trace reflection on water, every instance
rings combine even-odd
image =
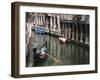
[[[29,46],[29,50],[27,51],[29,55],[27,56],[26,61],[26,65],[27,67],[42,66],[54,66],[58,65],[56,66],[61,65],[74,65],[85,64],[89,64],[89,48],[87,47],[80,46],[76,44],[72,43],[65,43],[67,44],[60,43],[59,39],[56,37],[50,35],[38,34],[33,32],[32,35],[31,42]],[[44,52],[41,59],[41,55],[40,53],[38,54],[39,49],[41,52],[41,48],[45,46],[47,48],[47,52],[45,54]]]

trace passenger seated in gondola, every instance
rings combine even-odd
[[[35,54],[34,52],[34,58],[33,56],[34,60],[34,66],[41,66],[41,63],[44,63],[46,61],[47,57],[46,53],[45,52],[47,51],[43,51],[46,49],[42,48],[41,50],[36,50]],[[34,50],[34,49],[33,48],[33,50]]]
[[[37,57],[37,59],[41,59],[45,58],[47,53],[47,49],[44,47],[40,48],[42,49],[33,49],[34,55],[35,60]]]

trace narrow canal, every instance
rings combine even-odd
[[[61,65],[59,66],[64,65],[78,65],[85,64],[89,64],[89,47],[81,46],[78,45],[73,43],[61,43],[57,37],[49,35],[43,34],[38,34],[33,31],[32,34],[32,35],[29,46],[26,52],[26,54],[29,54],[26,57],[26,67],[30,67],[43,66],[57,66]],[[44,45],[45,45],[47,49],[47,51],[44,57],[40,58],[37,58],[36,60],[35,54],[37,53],[34,53],[39,51],[37,50],[43,46]],[[35,52],[34,52],[33,48],[37,48]]]

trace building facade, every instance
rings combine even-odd
[[[79,42],[86,44],[90,45],[89,44],[89,16],[87,15],[80,15],[66,14],[62,14],[46,13],[26,13],[26,22],[30,22],[32,23],[32,27],[33,31],[36,27],[41,27],[45,29],[46,32],[51,34],[59,36],[63,36],[64,37],[68,40]]]

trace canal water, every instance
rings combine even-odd
[[[33,31],[32,34],[32,35],[29,46],[26,52],[28,55],[26,57],[26,67],[30,67],[43,66],[57,66],[61,65],[59,66],[64,65],[78,65],[85,64],[89,64],[89,47],[82,46],[72,43],[61,43],[57,37],[51,35],[43,34],[38,34]],[[34,49],[38,50],[39,49],[43,46],[44,45],[45,45],[47,49],[47,51],[44,57],[45,58],[40,59],[42,58],[39,58],[35,57],[36,52],[35,54]]]

